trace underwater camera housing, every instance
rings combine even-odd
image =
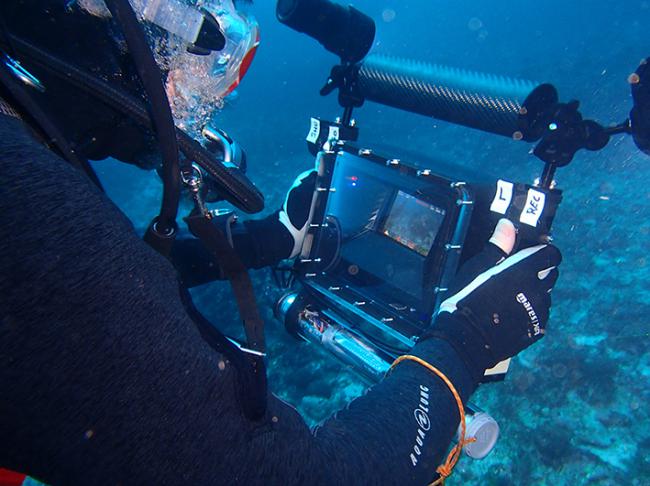
[[[462,262],[479,251],[499,219],[506,216],[519,223],[521,244],[547,238],[562,192],[523,184],[458,177],[462,171],[459,167],[442,170],[442,164],[435,164],[436,170],[419,168],[401,159],[378,154],[355,143],[331,138],[317,156],[319,178],[313,220],[299,261],[294,269],[301,288],[287,292],[276,304],[275,314],[293,336],[321,345],[372,382],[381,380],[397,356],[406,354],[429,327],[442,300],[448,295],[447,288]],[[487,456],[497,442],[499,427],[495,420],[472,404],[468,404],[468,436],[478,439],[463,449],[468,456],[478,459]],[[346,133],[345,127],[313,119],[309,138],[310,148],[317,149],[320,131],[329,135]],[[506,363],[486,372],[485,381],[504,378]]]
[[[409,60],[367,53],[374,40],[373,20],[326,0],[278,0],[277,13],[281,22],[320,41],[326,49],[340,56],[341,63],[333,67],[320,95],[336,92],[344,114],[335,123],[313,118],[307,139],[310,152],[317,157],[318,178],[313,217],[301,255],[291,271],[298,283],[278,300],[274,313],[292,335],[321,345],[372,382],[381,380],[395,358],[408,352],[427,328],[435,325],[436,311],[448,294],[448,286],[462,264],[482,249],[499,219],[507,218],[517,226],[517,249],[551,241],[551,225],[563,196],[553,180],[557,169],[570,164],[578,150],[601,151],[615,134],[629,134],[641,150],[650,155],[650,101],[648,61],[644,61],[631,78],[634,107],[628,120],[607,127],[581,116],[578,101],[560,102],[554,86]],[[381,153],[358,143],[358,130],[351,113],[368,101],[529,143],[536,143],[532,153],[545,164],[539,178],[531,184],[465,174],[462,167],[429,162],[419,155],[409,160],[391,152]],[[470,457],[483,458],[492,450],[500,430],[492,418],[470,403],[468,436],[478,440],[463,449]],[[508,360],[485,372],[484,382],[503,379],[509,366]],[[364,35],[349,35],[349,46],[344,50],[346,33],[357,31]]]
[[[435,169],[420,168],[401,159],[378,154],[353,142],[332,139],[318,155],[319,181],[313,222],[295,271],[302,288],[300,295],[290,294],[279,301],[277,312],[291,333],[324,345],[371,380],[378,380],[396,357],[409,351],[423,332],[430,327],[439,305],[448,295],[447,289],[461,264],[480,250],[500,218],[507,217],[518,224],[520,245],[528,246],[547,239],[556,210],[561,200],[561,191],[501,180],[459,178],[462,168],[435,164]],[[503,378],[504,369],[499,367],[486,373],[486,381]],[[333,329],[350,337],[343,344],[331,335]],[[312,125],[316,124],[329,133],[334,125],[314,119]]]

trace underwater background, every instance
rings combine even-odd
[[[579,151],[571,165],[558,171],[556,179],[565,196],[554,224],[554,237],[564,256],[547,337],[515,359],[504,383],[483,385],[471,400],[498,420],[502,434],[494,451],[483,461],[463,457],[448,483],[475,485],[650,485],[650,239],[650,158],[637,150],[630,137],[617,136],[600,152]],[[562,100],[580,99],[582,114],[606,125],[624,121],[632,105],[627,77],[650,52],[650,0],[605,1],[507,0],[359,0],[354,5],[377,21],[377,37],[372,51],[468,69],[555,84]],[[331,119],[342,114],[334,95],[322,99],[318,93],[337,58],[311,39],[288,29],[275,19],[274,1],[257,1],[252,9],[262,28],[262,44],[246,79],[213,120],[247,149],[249,176],[266,195],[266,215],[279,207],[295,176],[314,165],[305,143],[311,115]],[[530,182],[541,174],[542,163],[530,153],[534,146],[369,103],[354,112],[365,146],[380,142],[511,180]],[[272,307],[280,294],[266,269],[252,273],[267,323],[270,384],[274,392],[297,407],[309,424],[315,425],[364,392],[368,384],[318,347],[297,341],[273,318]],[[156,175],[109,160],[94,164],[108,192],[142,233],[158,209],[161,185]],[[239,318],[227,283],[219,282],[193,290],[197,306],[227,334],[241,335]]]

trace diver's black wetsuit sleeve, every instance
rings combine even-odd
[[[258,269],[274,265],[290,256],[294,243],[293,238],[285,226],[279,221],[279,210],[262,219],[237,222],[231,226],[232,245],[247,269]],[[214,261],[210,253],[197,238],[177,238],[172,249],[171,260],[186,287],[193,287],[213,281],[224,278],[220,268]]]
[[[293,409],[271,396],[267,421],[253,425],[243,416],[236,392],[236,369],[206,345],[181,305],[174,268],[137,238],[129,222],[111,202],[71,167],[31,140],[18,121],[0,116],[0,446],[0,466],[28,473],[51,484],[289,485],[296,484],[424,484],[433,478],[459,420],[456,406],[446,386],[426,371],[411,362],[398,366],[392,375],[312,432]],[[474,387],[469,374],[448,344],[430,339],[415,351],[447,373],[466,400]]]

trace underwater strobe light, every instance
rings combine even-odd
[[[630,113],[630,122],[633,138],[638,148],[650,156],[650,58],[646,58],[641,63],[637,70],[629,77],[634,105]]]
[[[299,32],[307,34],[318,41],[329,51],[339,56],[343,63],[355,63],[363,59],[369,51],[374,41],[376,29],[373,19],[351,6],[343,6],[327,0],[278,0],[276,9],[277,17],[282,23]]]

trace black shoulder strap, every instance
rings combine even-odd
[[[259,312],[251,280],[246,268],[230,243],[224,229],[220,224],[218,218],[210,217],[198,213],[194,213],[185,219],[191,232],[200,239],[230,282],[238,305],[238,309],[243,322],[247,340],[247,345],[249,349],[263,354],[265,351],[264,324]],[[229,224],[229,220],[225,220],[225,224]]]
[[[225,336],[206,318],[200,312],[195,306],[188,289],[180,284],[181,299],[188,314],[195,324],[204,340],[216,351],[222,354],[231,361],[237,373],[238,383],[238,391],[241,405],[246,417],[253,421],[258,421],[266,416],[267,400],[267,386],[265,365],[262,356],[249,355],[243,352]]]
[[[238,305],[238,309],[243,322],[247,340],[247,348],[239,347],[246,359],[248,365],[247,370],[240,370],[245,375],[243,380],[244,410],[249,418],[255,420],[261,419],[266,411],[267,384],[264,358],[265,354],[264,322],[261,317],[248,271],[231,245],[226,232],[231,220],[232,215],[222,218],[215,218],[209,213],[203,214],[198,212],[194,212],[185,219],[190,230],[203,244],[229,280]]]

